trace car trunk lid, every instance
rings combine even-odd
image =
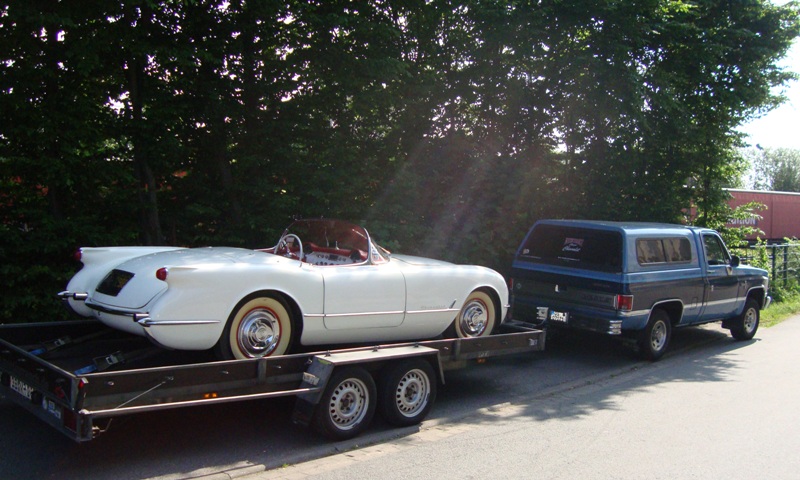
[[[89,302],[98,306],[124,311],[138,311],[167,289],[167,283],[156,278],[156,272],[161,268],[201,264],[235,263],[252,260],[257,256],[273,256],[251,250],[227,247],[206,247],[208,248],[185,249],[155,253],[134,258],[121,263],[108,273],[97,286]]]

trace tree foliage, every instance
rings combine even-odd
[[[779,103],[771,89],[794,77],[775,66],[799,32],[797,5],[775,6],[764,0],[509,1],[505,0],[228,0],[83,2],[14,0],[0,4],[0,154],[1,277],[12,298],[0,305],[0,319],[31,319],[34,313],[54,315],[52,294],[64,285],[75,265],[65,260],[77,245],[159,244],[269,246],[292,216],[334,216],[363,221],[380,242],[398,250],[507,269],[512,251],[532,221],[543,216],[679,222],[691,205],[706,213],[717,205],[740,139],[735,129],[742,121]]]
[[[751,149],[743,150],[743,156],[750,162],[752,169],[751,188],[758,190],[766,190],[790,192],[800,192],[800,150],[783,148],[773,149]]]

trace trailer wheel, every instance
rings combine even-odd
[[[475,290],[468,296],[454,321],[448,329],[446,333],[447,337],[463,338],[480,337],[490,335],[495,327],[497,318],[495,303],[487,293],[479,290]]]
[[[291,344],[293,331],[290,310],[284,301],[278,297],[265,294],[258,294],[246,298],[234,309],[230,316],[216,349],[217,355],[223,359],[243,359],[282,355],[287,353]]]
[[[410,359],[410,360],[388,365],[381,374],[378,387],[379,400],[378,409],[385,420],[389,423],[396,426],[407,426],[419,424],[428,414],[435,400],[437,388],[436,377],[430,363],[420,358]]]
[[[335,440],[343,440],[355,437],[365,430],[369,425],[374,415],[376,396],[376,385],[370,374],[364,369],[360,367],[343,367],[332,375],[317,407],[315,415],[315,425],[321,433]]]
[[[742,314],[735,319],[731,324],[730,331],[733,338],[740,341],[749,340],[753,338],[758,328],[760,320],[760,313],[758,303],[752,298],[748,298],[745,304]]]
[[[644,359],[654,361],[660,359],[667,350],[671,336],[671,324],[669,316],[664,310],[656,309],[652,313],[650,318],[644,330],[640,331],[638,342],[640,356]]]

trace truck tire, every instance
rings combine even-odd
[[[758,302],[752,298],[748,298],[746,302],[742,313],[730,323],[730,331],[733,338],[740,341],[745,341],[753,338],[758,328],[760,320],[760,312]]]
[[[374,415],[376,400],[376,385],[370,374],[364,369],[360,367],[341,367],[331,376],[315,412],[314,422],[318,431],[324,435],[334,440],[343,440],[352,438],[358,435],[368,427]]]
[[[671,338],[671,323],[669,315],[663,310],[657,309],[652,312],[649,320],[644,330],[640,332],[638,340],[639,354],[645,360],[655,361],[661,358],[667,349]]]
[[[433,369],[428,361],[420,358],[415,358],[403,362],[387,365],[380,375],[378,389],[379,398],[378,409],[384,419],[389,423],[395,426],[407,426],[419,424],[428,414],[435,400],[437,389],[437,380]]]

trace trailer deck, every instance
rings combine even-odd
[[[0,325],[0,394],[76,441],[89,441],[104,431],[111,418],[143,412],[274,397],[295,396],[297,400],[293,418],[297,424],[313,425],[331,438],[342,439],[356,436],[368,426],[376,408],[394,425],[409,425],[421,422],[430,410],[435,399],[437,384],[444,383],[444,372],[482,362],[491,357],[544,350],[545,334],[540,330],[507,325],[504,333],[481,338],[447,339],[330,350],[246,360],[216,361],[205,352],[173,352],[153,346],[145,339],[110,329],[95,321]],[[322,409],[316,407],[321,403],[331,407]]]

